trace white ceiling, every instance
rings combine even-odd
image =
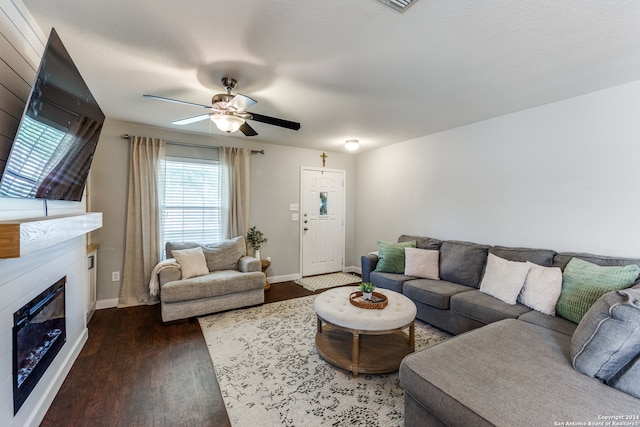
[[[262,142],[326,150],[341,150],[345,139],[359,139],[366,150],[640,79],[640,3],[636,0],[419,0],[403,14],[375,0],[310,1],[292,0],[113,0],[105,1],[69,0],[22,0],[45,33],[55,27],[108,118],[194,132],[222,135],[208,120],[186,126],[170,126],[171,121],[203,113],[200,109],[143,98],[145,93],[208,105],[213,94],[224,92],[219,82],[226,75],[238,79],[238,92],[258,100],[252,112],[300,122],[302,126],[298,132],[250,121],[259,135],[251,138]]]

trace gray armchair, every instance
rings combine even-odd
[[[262,272],[260,260],[246,255],[246,244],[243,236],[213,244],[204,245],[188,242],[167,242],[166,247],[167,257],[171,257],[174,251],[201,247],[206,263],[207,274],[186,278],[182,278],[182,271],[178,264],[164,268],[158,273],[162,318],[164,322],[193,317],[243,307],[261,304],[264,302],[264,288],[267,276]]]

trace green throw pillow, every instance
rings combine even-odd
[[[640,269],[637,265],[615,266],[604,267],[576,258],[572,258],[564,269],[561,294],[556,309],[557,314],[575,323],[579,323],[591,306],[605,293],[630,287],[638,277]]]
[[[407,247],[416,248],[416,240],[400,243],[395,243],[380,241],[378,241],[378,262],[374,271],[393,273],[404,273],[405,265],[405,248]]]

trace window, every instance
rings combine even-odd
[[[164,242],[171,241],[210,243],[221,240],[221,198],[219,180],[219,165],[217,161],[185,158],[167,157],[165,167],[165,201],[161,224]]]

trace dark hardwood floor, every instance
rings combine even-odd
[[[89,338],[43,420],[42,426],[230,426],[213,367],[199,324],[196,319],[168,324],[162,324],[159,305],[116,309],[97,310],[89,324]],[[265,304],[314,294],[291,282],[271,284],[271,289],[265,292]]]

